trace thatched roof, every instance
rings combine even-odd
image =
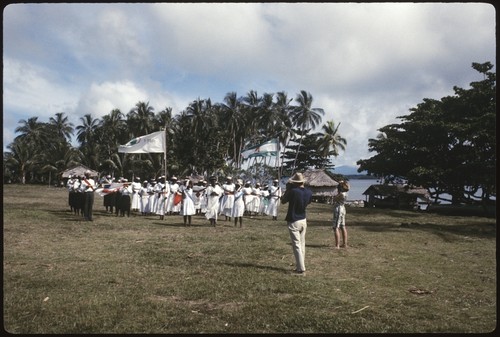
[[[303,174],[306,180],[305,185],[311,187],[328,187],[335,188],[338,184],[328,172],[328,171],[320,169],[312,169],[304,172]]]
[[[91,176],[96,177],[100,174],[97,171],[90,169],[83,165],[81,165],[65,170],[62,174],[62,178],[69,178],[70,174],[72,176],[83,176],[86,171],[88,170],[91,172]]]
[[[407,185],[398,184],[396,185],[381,184],[379,185],[371,185],[366,191],[361,194],[366,195],[391,196],[397,197],[400,194],[412,195],[426,200],[430,198],[428,191],[424,188],[420,187],[411,187]]]

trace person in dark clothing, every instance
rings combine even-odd
[[[304,275],[306,270],[305,265],[305,237],[307,228],[306,209],[312,200],[312,192],[304,186],[305,180],[302,173],[296,173],[289,181],[286,186],[286,190],[281,198],[281,202],[284,204],[288,203],[288,208],[285,220],[286,220],[292,244],[293,251],[296,262],[296,266],[294,273],[298,275]]]

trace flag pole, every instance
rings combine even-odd
[[[277,150],[278,148],[276,162],[277,162],[278,180],[278,186],[280,186],[281,182],[281,173],[280,156],[280,144],[279,137],[277,137]]]
[[[163,138],[164,144],[163,151],[164,149],[164,154],[165,176],[166,182],[167,180],[167,149],[166,132],[166,128],[165,126]]]

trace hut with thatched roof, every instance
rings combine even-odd
[[[417,209],[419,201],[425,203],[430,203],[430,197],[428,191],[421,187],[413,187],[408,185],[396,184],[380,184],[376,185],[372,185],[364,192],[362,194],[368,197],[366,202],[367,207],[389,208],[402,209]]]
[[[334,194],[336,194],[338,182],[334,179],[332,175],[329,171],[322,169],[312,169],[304,172],[303,174],[306,181],[305,186],[309,188],[312,192],[313,196],[313,200],[317,202],[330,202],[330,201]]]
[[[70,176],[83,176],[86,171],[88,170],[91,172],[91,176],[94,177],[98,177],[99,173],[97,171],[90,169],[87,167],[83,165],[79,165],[74,167],[73,167],[64,171],[61,176],[62,179],[66,179]]]

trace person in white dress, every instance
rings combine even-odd
[[[148,202],[147,213],[149,214],[153,214],[156,208],[156,198],[154,189],[156,184],[156,180],[155,179],[151,179],[149,184],[148,187],[148,196],[149,194]]]
[[[252,194],[252,189],[250,181],[247,181],[244,186],[242,190],[243,190],[243,195],[245,207],[245,214],[250,216],[252,215],[253,207],[253,200],[254,196]]]
[[[256,183],[254,187],[252,189],[252,195],[254,196],[253,200],[252,211],[254,214],[254,215],[258,215],[260,211],[260,205],[261,201],[260,197],[261,197],[260,183]]]
[[[140,208],[140,199],[139,192],[142,186],[141,183],[140,177],[135,177],[134,180],[131,185],[132,190],[131,209],[133,211],[139,212]]]
[[[240,179],[238,179],[235,185],[234,200],[234,204],[232,210],[232,216],[234,220],[234,226],[236,227],[239,221],[240,229],[242,226],[243,219],[245,208],[244,200],[243,198],[244,194],[243,189],[243,181]]]
[[[269,192],[268,185],[266,184],[261,188],[260,195],[260,206],[259,213],[262,215],[266,215],[267,208],[269,203]]]
[[[195,214],[201,214],[201,202],[204,195],[203,192],[205,188],[205,186],[203,186],[203,180],[199,180],[197,184],[193,186],[193,197],[195,210]]]
[[[203,180],[202,183],[202,189],[200,192],[200,197],[199,195],[200,201],[200,214],[206,214],[207,208],[207,204],[208,200],[207,196],[206,189],[208,186],[208,184],[206,180]]]
[[[177,181],[177,177],[173,176],[171,179],[170,186],[170,192],[167,205],[167,211],[169,215],[174,214],[179,214],[180,212],[181,203],[176,203],[176,195],[179,189],[179,185]]]
[[[280,199],[282,195],[281,190],[278,179],[274,179],[273,182],[272,186],[269,187],[269,203],[266,212],[266,214],[272,216],[272,220],[277,220],[278,210],[280,203]]]
[[[232,176],[228,176],[225,183],[221,185],[223,190],[224,190],[224,194],[222,198],[220,207],[221,211],[221,214],[225,215],[225,220],[227,221],[231,221],[232,207],[233,209],[234,201],[234,195],[235,185],[232,180]]]
[[[179,190],[182,194],[182,202],[181,213],[183,217],[184,225],[190,226],[192,222],[192,217],[196,212],[194,201],[195,196],[194,194],[192,181],[190,179],[186,179],[183,184],[179,188]]]
[[[149,212],[147,207],[148,205],[149,198],[148,189],[148,182],[146,179],[142,184],[140,191],[139,189],[140,207],[140,211],[143,216],[148,214],[147,213]]]
[[[164,220],[164,216],[166,211],[166,204],[169,197],[170,191],[169,184],[165,182],[165,177],[161,176],[156,186],[156,190],[158,195],[157,203],[156,214],[160,216],[160,220]]]
[[[206,188],[207,200],[207,210],[204,216],[210,221],[210,225],[215,227],[217,223],[217,218],[219,207],[219,199],[224,194],[223,190],[217,182],[217,178],[213,175],[210,179],[210,185]]]

